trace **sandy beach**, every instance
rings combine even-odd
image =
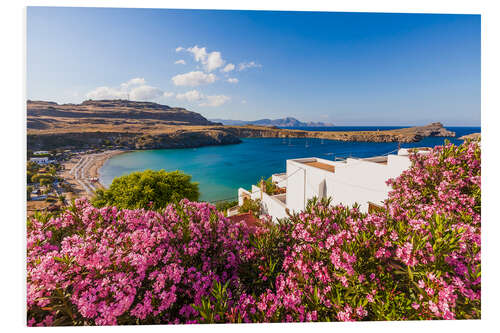
[[[64,169],[61,175],[63,178],[73,186],[75,197],[84,197],[91,198],[95,190],[99,188],[103,188],[103,186],[99,181],[99,170],[109,158],[127,152],[123,150],[111,150],[100,153],[88,154],[81,154],[64,163]]]

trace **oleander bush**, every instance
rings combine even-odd
[[[230,223],[208,203],[195,203],[184,200],[177,204],[170,205],[162,212],[141,209],[137,210],[119,210],[114,207],[95,208],[85,200],[77,200],[73,208],[59,217],[45,222],[35,220],[28,224],[28,283],[27,296],[29,325],[98,325],[184,323],[196,322],[200,314],[190,305],[200,305],[202,297],[208,295],[215,281],[228,285],[229,296],[238,286],[239,280],[237,274],[241,256],[248,248],[248,234],[246,226]]]
[[[184,201],[168,205],[164,211],[120,210],[113,207],[95,208],[85,201],[78,201],[71,210],[56,218],[32,220],[28,226],[28,321],[30,325],[100,325],[123,324],[326,321],[385,320],[476,319],[481,317],[481,244],[480,237],[481,197],[480,143],[468,141],[458,147],[448,143],[425,154],[411,154],[412,166],[399,177],[388,182],[393,189],[385,203],[384,211],[370,214],[361,213],[357,207],[332,206],[330,200],[310,200],[305,211],[273,224],[268,220],[255,229],[229,222],[209,204]]]

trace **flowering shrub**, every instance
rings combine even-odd
[[[277,243],[280,238],[286,240],[282,261],[277,253],[268,259],[283,262],[280,272],[276,274],[274,288],[242,295],[234,307],[227,309],[225,321],[265,322],[270,321],[317,321],[455,319],[480,318],[480,145],[476,142],[468,142],[458,147],[448,144],[438,147],[427,155],[415,154],[411,155],[412,167],[396,179],[388,182],[394,187],[385,206],[386,213],[361,214],[357,208],[331,207],[329,201],[311,201],[305,211],[291,217],[280,237],[275,237],[269,244]],[[263,264],[256,268],[262,273],[269,271]]]
[[[62,325],[245,322],[395,320],[480,318],[481,275],[480,246],[480,147],[478,142],[467,142],[462,145],[437,147],[428,154],[411,154],[412,168],[388,183],[394,188],[385,204],[384,212],[362,214],[357,207],[331,206],[329,200],[311,200],[305,211],[273,224],[268,222],[250,231],[245,225],[232,224],[208,204],[183,201],[177,205],[170,205],[162,212],[108,208],[96,209],[84,201],[78,201],[73,210],[48,221],[33,220],[28,227],[28,321],[34,325]]]
[[[198,313],[191,305],[200,305],[202,297],[208,295],[214,283],[218,281],[229,286],[228,294],[238,286],[237,270],[240,256],[248,247],[248,234],[245,225],[231,224],[209,204],[183,201],[178,205],[169,205],[163,213],[141,210],[119,210],[109,207],[97,209],[84,200],[79,200],[72,211],[45,223],[33,219],[28,228],[28,296],[28,325],[99,325],[177,323],[192,323],[197,321]]]
[[[406,265],[409,271],[413,270],[419,274],[413,276],[412,282],[416,282],[420,302],[414,302],[413,307],[430,317],[447,319],[460,318],[480,318],[481,266],[481,158],[480,143],[476,141],[468,141],[458,147],[447,142],[444,146],[435,147],[428,155],[416,154],[411,155],[413,166],[396,179],[389,181],[394,190],[390,194],[386,204],[389,216],[394,221],[391,230],[399,234],[399,240],[396,246],[395,256]]]

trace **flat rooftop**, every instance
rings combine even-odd
[[[335,166],[331,165],[316,161],[309,161],[305,162],[300,162],[303,164],[321,169],[327,171],[334,173],[335,171]]]
[[[377,157],[365,158],[363,160],[372,162],[382,164],[387,165],[388,159],[388,157],[386,156],[375,156]]]

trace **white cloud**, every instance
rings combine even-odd
[[[216,107],[222,105],[230,100],[230,96],[220,95],[205,95],[197,90],[191,90],[184,93],[177,93],[165,91],[159,88],[148,85],[143,78],[135,78],[121,84],[118,88],[103,86],[90,91],[86,96],[89,99],[97,100],[108,99],[127,99],[141,101],[146,101],[157,100],[163,98],[169,98],[175,96],[175,99],[190,102],[199,102],[198,106]],[[215,75],[198,72],[202,74],[201,79],[195,71],[187,74],[195,73],[194,75],[182,77],[175,80],[172,78],[173,81],[181,81],[178,85],[198,83],[203,80],[208,81],[215,81]]]
[[[229,78],[228,77],[227,82],[231,83],[235,83],[234,84],[239,82],[240,81],[236,78]]]
[[[86,98],[89,99],[95,100],[112,99],[127,99],[128,97],[128,92],[126,91],[121,90],[104,86],[95,89],[86,94]]]
[[[257,63],[253,61],[249,62],[244,62],[239,64],[238,69],[240,71],[242,71],[249,68],[258,68],[262,67],[262,65]]]
[[[207,84],[215,82],[216,78],[215,74],[207,74],[200,71],[193,71],[191,72],[177,75],[172,78],[173,83],[177,86],[197,86],[203,84]]]
[[[211,96],[206,96],[206,97],[205,101],[199,104],[199,106],[205,106],[216,107],[224,104],[230,100],[230,97],[223,95],[215,95]]]
[[[180,64],[185,65],[186,64],[185,60],[181,59],[174,62],[176,63],[173,64]]]
[[[196,90],[192,90],[184,93],[178,93],[176,96],[177,99],[182,100],[190,101],[190,102],[194,101],[198,101],[204,98],[204,95],[198,91]]]
[[[86,98],[96,100],[105,99],[115,99],[146,100],[153,100],[166,95],[167,94],[160,89],[146,84],[146,80],[143,78],[133,78],[119,85],[119,88],[109,87],[105,86],[99,87],[87,93]]]
[[[230,100],[230,96],[220,95],[206,95],[196,90],[192,90],[184,93],[178,93],[175,97],[179,100],[183,100],[189,102],[201,102],[197,105],[202,106],[211,107],[216,107],[224,104]]]
[[[187,49],[187,51],[192,53],[195,59],[195,61],[200,62],[201,62],[206,59],[207,56],[206,47],[200,48],[196,45],[192,47]]]
[[[152,100],[159,97],[163,95],[163,91],[161,89],[154,87],[146,85],[144,85],[132,89],[130,92],[130,99],[133,100],[141,101],[148,100]]]
[[[145,79],[143,78],[133,78],[126,82],[121,84],[121,86],[120,84],[121,90],[127,90],[132,87],[137,86],[145,85],[146,83]]]
[[[214,70],[223,66],[225,62],[222,58],[221,53],[217,51],[209,52],[208,54],[205,47],[200,48],[196,44],[195,46],[188,48],[187,51],[193,54],[195,61],[201,63],[206,71],[210,72]]]
[[[224,65],[225,61],[222,59],[221,54],[220,52],[214,52],[211,52],[208,56],[206,64],[205,63],[206,68],[209,72],[214,70]]]
[[[242,99],[241,104],[245,104],[248,102],[245,100],[243,100]]]
[[[235,69],[235,65],[231,63],[227,64],[223,69],[220,70],[227,73]]]
[[[180,46],[175,49],[176,52],[180,52],[184,50],[184,48]]]

